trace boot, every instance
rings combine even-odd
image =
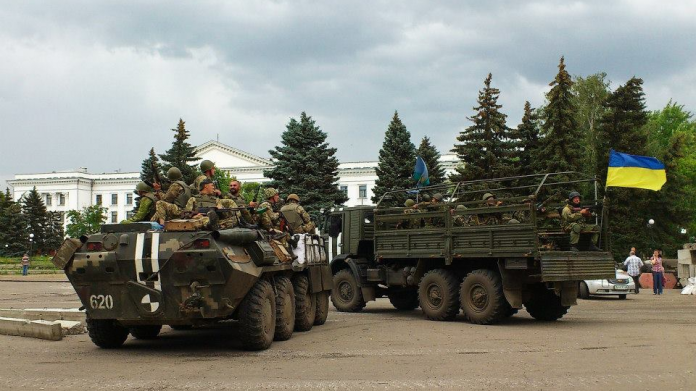
[[[573,252],[579,252],[578,248],[573,245],[573,246],[570,247],[570,251]]]
[[[590,243],[590,244],[588,248],[589,251],[601,251],[603,250],[595,245],[596,244]]]
[[[209,229],[214,231],[219,229],[219,219],[217,214],[215,210],[212,210],[208,211],[207,216],[209,220],[208,227]]]

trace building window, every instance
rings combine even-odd
[[[346,195],[347,195],[348,191],[348,187],[343,185],[339,187],[340,191]]]
[[[101,207],[102,203],[102,195],[98,194],[97,196],[96,194],[96,205],[100,205]]]
[[[134,216],[134,212],[133,211],[129,211],[127,212],[126,213],[126,219],[130,219]]]
[[[359,198],[366,198],[367,196],[367,186],[365,185],[359,185]]]
[[[111,223],[117,223],[118,213],[119,212],[111,212]]]
[[[133,201],[133,194],[131,193],[127,193],[126,196],[126,205],[132,205]]]
[[[59,206],[64,206],[65,204],[65,195],[62,193],[58,193],[58,201]]]
[[[111,205],[117,205],[118,203],[118,194],[111,194]]]
[[[52,198],[51,194],[45,194],[45,205],[48,206],[52,206]]]

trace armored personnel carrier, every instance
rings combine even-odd
[[[224,320],[239,320],[241,345],[248,350],[260,350],[268,348],[274,340],[280,341],[289,339],[294,331],[307,331],[326,322],[332,278],[323,243],[319,237],[306,238],[301,257],[282,263],[274,251],[271,240],[264,231],[245,228],[234,228],[216,231],[171,231],[153,230],[150,223],[104,224],[100,233],[65,241],[53,259],[53,263],[64,270],[77,293],[86,311],[89,336],[101,348],[118,348],[125,342],[129,334],[138,339],[156,338],[164,324],[179,329],[208,325]]]
[[[469,322],[477,324],[493,324],[515,314],[523,307],[537,320],[554,321],[561,318],[576,301],[579,280],[614,278],[614,262],[608,243],[608,217],[602,201],[597,199],[597,183],[595,178],[572,172],[565,172],[453,183],[425,188],[388,191],[376,206],[363,206],[335,209],[330,212],[322,228],[328,237],[334,285],[331,300],[338,311],[353,312],[362,310],[368,301],[387,296],[396,309],[411,310],[420,307],[426,318],[437,321],[452,320],[461,310]],[[562,228],[560,212],[570,191],[576,189],[595,196],[586,198],[584,209],[593,211],[587,223],[595,226],[599,238],[598,247],[591,246],[591,234],[582,233],[577,249],[569,243],[569,232]],[[424,202],[424,194],[431,194],[436,201]]]

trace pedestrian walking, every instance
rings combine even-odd
[[[661,295],[663,292],[663,283],[664,269],[662,259],[659,250],[655,250],[650,260],[652,265],[653,287],[653,291],[655,295]]]
[[[641,259],[635,255],[635,248],[632,248],[629,257],[627,257],[623,264],[627,267],[627,271],[629,275],[633,280],[635,284],[635,293],[638,294],[639,292],[639,285],[640,287],[639,279],[641,272],[641,267],[644,265]]]
[[[28,275],[28,270],[30,263],[30,259],[27,253],[25,253],[21,260],[22,270],[22,275],[24,276]]]

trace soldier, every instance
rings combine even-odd
[[[199,194],[190,198],[187,203],[185,210],[194,212],[192,218],[198,221],[201,227],[206,227],[209,229],[219,229],[231,228],[238,225],[239,219],[238,211],[225,212],[229,216],[219,220],[216,209],[237,208],[236,204],[233,200],[227,199],[220,199],[215,194],[215,188],[213,182],[208,179],[203,179],[199,186]],[[208,211],[206,215],[202,213],[195,213],[201,208],[215,208]]]
[[[457,205],[456,208],[451,210],[451,212],[454,217],[453,222],[455,226],[469,226],[473,215],[462,215],[467,208],[463,205]]]
[[[273,229],[280,230],[280,214],[274,211],[274,207],[280,202],[280,197],[277,190],[273,188],[266,188],[264,191],[264,197],[266,201],[260,204],[257,210],[261,212],[259,218],[259,225],[263,228],[269,231]]]
[[[502,215],[499,213],[487,213],[476,216],[476,223],[479,225],[491,225],[500,224],[502,220]],[[491,208],[500,206],[504,203],[502,201],[498,201],[495,195],[489,192],[483,195],[482,199],[484,202],[484,206]]]
[[[247,207],[246,201],[240,192],[241,190],[241,184],[238,180],[234,179],[229,184],[229,193],[225,197],[225,199],[231,199],[236,203],[238,207],[243,208]],[[255,220],[249,211],[250,210],[244,209],[241,212],[243,218],[247,224],[255,224]]]
[[[570,250],[576,252],[578,251],[577,245],[579,241],[581,233],[592,233],[591,242],[589,246],[589,251],[602,251],[597,247],[599,236],[599,227],[594,224],[587,224],[585,219],[591,216],[589,209],[580,207],[581,200],[581,196],[577,191],[572,191],[569,195],[567,204],[563,209],[561,215],[561,221],[563,230],[570,234]]]
[[[406,229],[420,227],[420,220],[416,221],[412,218],[411,218],[400,221],[397,225],[396,228]],[[404,206],[405,208],[403,212],[405,214],[412,214],[421,212],[414,206],[416,205],[414,200],[409,198],[405,201]]]
[[[310,216],[299,203],[301,198],[296,194],[290,194],[286,199],[286,203],[280,210],[280,212],[287,222],[290,234],[292,235],[297,234],[304,234],[302,233],[314,234],[315,227],[315,223],[311,221]]]
[[[157,198],[153,192],[153,189],[144,182],[140,181],[136,186],[136,192],[141,197],[138,211],[129,219],[121,221],[121,223],[128,223],[145,221],[149,221],[155,213],[155,206],[157,201]]]
[[[436,193],[432,196],[430,204],[426,206],[426,210],[433,212],[440,211],[444,211],[442,203],[443,197],[441,193]],[[426,220],[426,227],[434,227],[432,226],[441,227],[445,227],[445,220],[441,217],[434,217]]]
[[[215,185],[214,190],[214,194],[219,197],[223,196],[221,192],[213,178],[216,170],[215,165],[212,161],[208,160],[203,160],[200,164],[200,169],[203,174],[197,177],[191,187],[192,192],[195,194],[199,191],[201,182],[206,179],[210,180]]]
[[[177,167],[172,167],[167,171],[167,176],[171,183],[167,192],[160,201],[156,202],[156,212],[151,220],[156,221],[163,225],[165,221],[181,217],[181,212],[186,206],[191,196],[191,192],[189,186],[181,180],[182,176],[181,172]]]

